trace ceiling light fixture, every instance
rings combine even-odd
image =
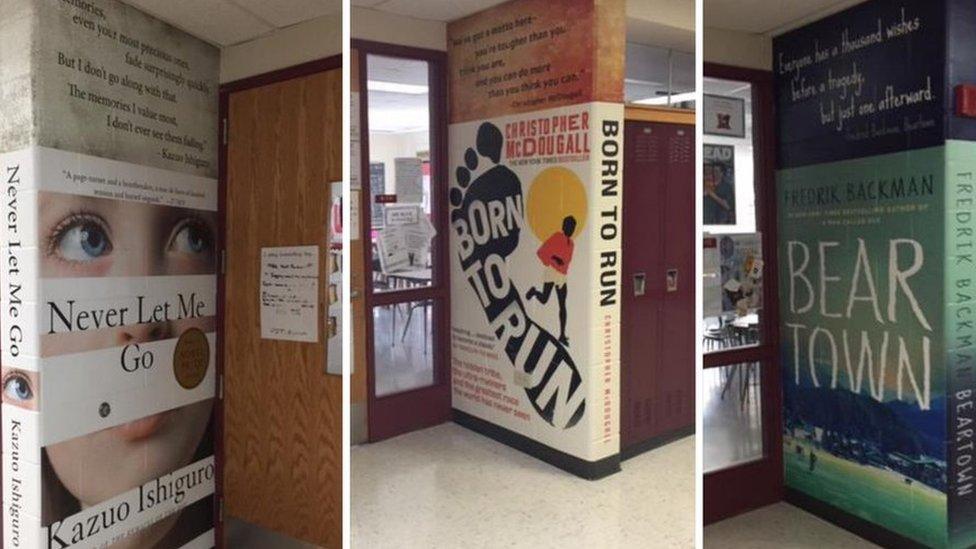
[[[383,81],[369,80],[368,85],[369,91],[375,91],[416,95],[428,94],[428,87],[421,85],[404,84],[400,83]]]
[[[688,92],[669,96],[666,95],[633,101],[637,104],[648,105],[665,105],[697,100],[697,92]]]

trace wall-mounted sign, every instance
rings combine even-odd
[[[736,194],[734,160],[735,151],[734,146],[703,144],[703,224],[708,225],[734,225],[736,221]]]
[[[408,204],[398,203],[387,205],[384,209],[384,226],[406,225],[419,223],[424,214],[423,208],[421,204]]]
[[[745,137],[745,99],[708,94],[703,94],[702,105],[702,113],[703,133],[707,135],[715,135],[731,137]]]
[[[311,246],[277,247],[262,248],[261,258],[260,301],[261,338],[308,342],[318,342],[319,245]]]
[[[374,196],[374,204],[387,204],[396,203],[398,200],[398,194],[379,194]]]

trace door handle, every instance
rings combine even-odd
[[[634,296],[637,297],[645,295],[646,291],[646,272],[640,272],[633,275],[634,291]]]

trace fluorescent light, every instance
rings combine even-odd
[[[419,95],[428,93],[428,87],[421,85],[415,85],[392,82],[368,80],[368,91],[376,91],[407,94]]]
[[[684,102],[697,100],[697,92],[688,92],[686,93],[677,94],[669,96],[666,95],[634,101],[633,103],[645,105],[665,105]]]

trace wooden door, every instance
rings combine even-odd
[[[327,375],[324,312],[328,304],[325,284],[319,284],[319,342],[311,343],[261,339],[259,300],[260,257],[262,247],[312,245],[320,246],[320,280],[326,280],[326,235],[330,205],[330,182],[342,180],[341,68],[230,93],[227,105],[229,136],[226,153],[226,272],[224,284],[224,465],[223,488],[226,514],[281,533],[327,547],[341,547],[342,407],[341,377]]]
[[[693,120],[693,114],[656,113],[649,117],[644,113],[645,120],[627,119],[625,127],[623,262],[624,277],[622,307],[621,377],[622,393],[621,426],[621,446],[625,454],[633,454],[666,441],[676,435],[690,432],[695,422],[695,359],[694,354],[695,266],[695,149],[694,128],[685,119]],[[682,123],[659,122],[661,115],[667,115]]]

